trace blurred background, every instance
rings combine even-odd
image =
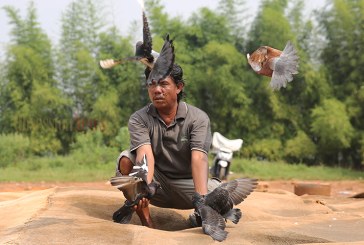
[[[186,84],[186,101],[206,111],[210,117],[212,132],[218,132],[231,139],[242,138],[245,144],[236,154],[231,169],[237,173],[263,178],[312,178],[362,179],[364,159],[364,58],[364,0],[330,0],[324,1],[278,0],[248,1],[241,0],[197,1],[193,4],[177,1],[145,0],[146,11],[153,38],[153,49],[159,51],[168,32],[174,40],[177,62],[183,67]],[[113,175],[114,162],[121,150],[129,147],[127,124],[130,115],[149,101],[144,85],[144,67],[138,63],[128,63],[103,71],[99,66],[99,59],[128,57],[134,54],[136,41],[142,38],[141,8],[136,0],[121,1],[70,0],[69,1],[2,1],[0,12],[1,37],[0,45],[0,181],[35,180],[70,180],[74,181],[99,180]],[[288,40],[294,44],[300,55],[299,73],[287,87],[275,93],[269,87],[269,78],[256,75],[248,64],[245,56],[263,45],[283,49]]]

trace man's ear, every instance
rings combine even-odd
[[[177,84],[177,91],[178,89],[177,94],[178,94],[182,91],[184,87],[184,83],[180,82],[178,83]]]

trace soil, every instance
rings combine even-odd
[[[287,191],[294,193],[295,184],[300,183],[306,183],[321,184],[330,185],[331,191],[331,196],[346,196],[350,197],[364,192],[364,180],[333,181],[310,181],[288,180],[277,180],[275,181],[260,181],[257,190],[260,191],[266,191],[269,189],[279,189]],[[98,182],[0,182],[0,192],[8,192],[29,191],[42,190],[57,187],[68,187],[72,186],[77,187],[89,187],[98,189],[102,189],[110,187],[110,183],[108,181]]]

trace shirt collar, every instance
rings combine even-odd
[[[188,110],[187,105],[185,102],[179,102],[178,104],[177,113],[175,118],[178,119],[182,119],[186,118]],[[158,114],[156,109],[152,103],[151,103],[148,105],[147,112],[148,113],[154,117],[158,117]]]

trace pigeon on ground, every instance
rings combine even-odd
[[[293,81],[293,75],[298,73],[298,61],[299,59],[296,50],[290,41],[288,41],[283,51],[278,50],[268,46],[262,46],[260,47],[250,55],[248,53],[247,56],[248,62],[254,71],[259,74],[271,77],[270,85],[273,90],[278,90],[282,87],[286,87],[287,83]]]
[[[223,238],[225,233],[221,231],[225,229],[225,223],[223,226],[219,223],[221,219],[226,222],[227,218],[237,225],[242,215],[240,208],[232,208],[236,205],[240,204],[257,186],[257,180],[248,178],[240,178],[222,184],[206,195],[202,196],[198,193],[194,193],[192,197],[192,201],[195,208],[195,214],[190,216],[191,222],[196,226],[202,226],[204,233],[210,235],[215,241]],[[223,240],[227,237],[227,232],[225,236]],[[216,217],[217,214],[222,218]],[[212,225],[214,221],[216,226]]]
[[[117,60],[111,59],[101,60],[100,62],[100,66],[104,69],[109,69],[119,64],[126,63],[124,62],[131,61],[138,61],[142,63],[151,69],[153,68],[155,60],[157,59],[159,55],[156,51],[152,50],[152,39],[146,15],[143,8],[142,16],[143,18],[143,41],[138,41],[136,44],[135,56],[131,57],[127,57],[122,59]]]
[[[128,175],[114,177],[110,179],[111,185],[116,187],[123,192],[126,199],[124,205],[113,214],[113,220],[118,223],[127,224],[129,223],[134,212],[134,206],[138,205],[139,201],[143,198],[151,199],[160,187],[160,185],[157,181],[153,181],[149,184],[147,184],[147,178],[148,168],[146,156],[144,155],[142,162],[139,166],[135,166],[133,171]]]
[[[171,73],[173,67],[175,56],[174,51],[173,40],[170,39],[168,33],[167,35],[164,44],[160,53],[160,55],[156,61],[153,68],[152,68],[147,80],[147,85],[151,85],[153,82],[157,83]]]
[[[227,237],[228,232],[224,230],[226,226],[224,218],[216,211],[209,206],[205,204],[205,200],[203,196],[199,195],[195,195],[197,196],[193,196],[193,205],[195,206],[196,212],[199,216],[201,219],[201,223],[202,229],[204,233],[210,236],[215,240],[220,241],[220,242],[226,239]]]

